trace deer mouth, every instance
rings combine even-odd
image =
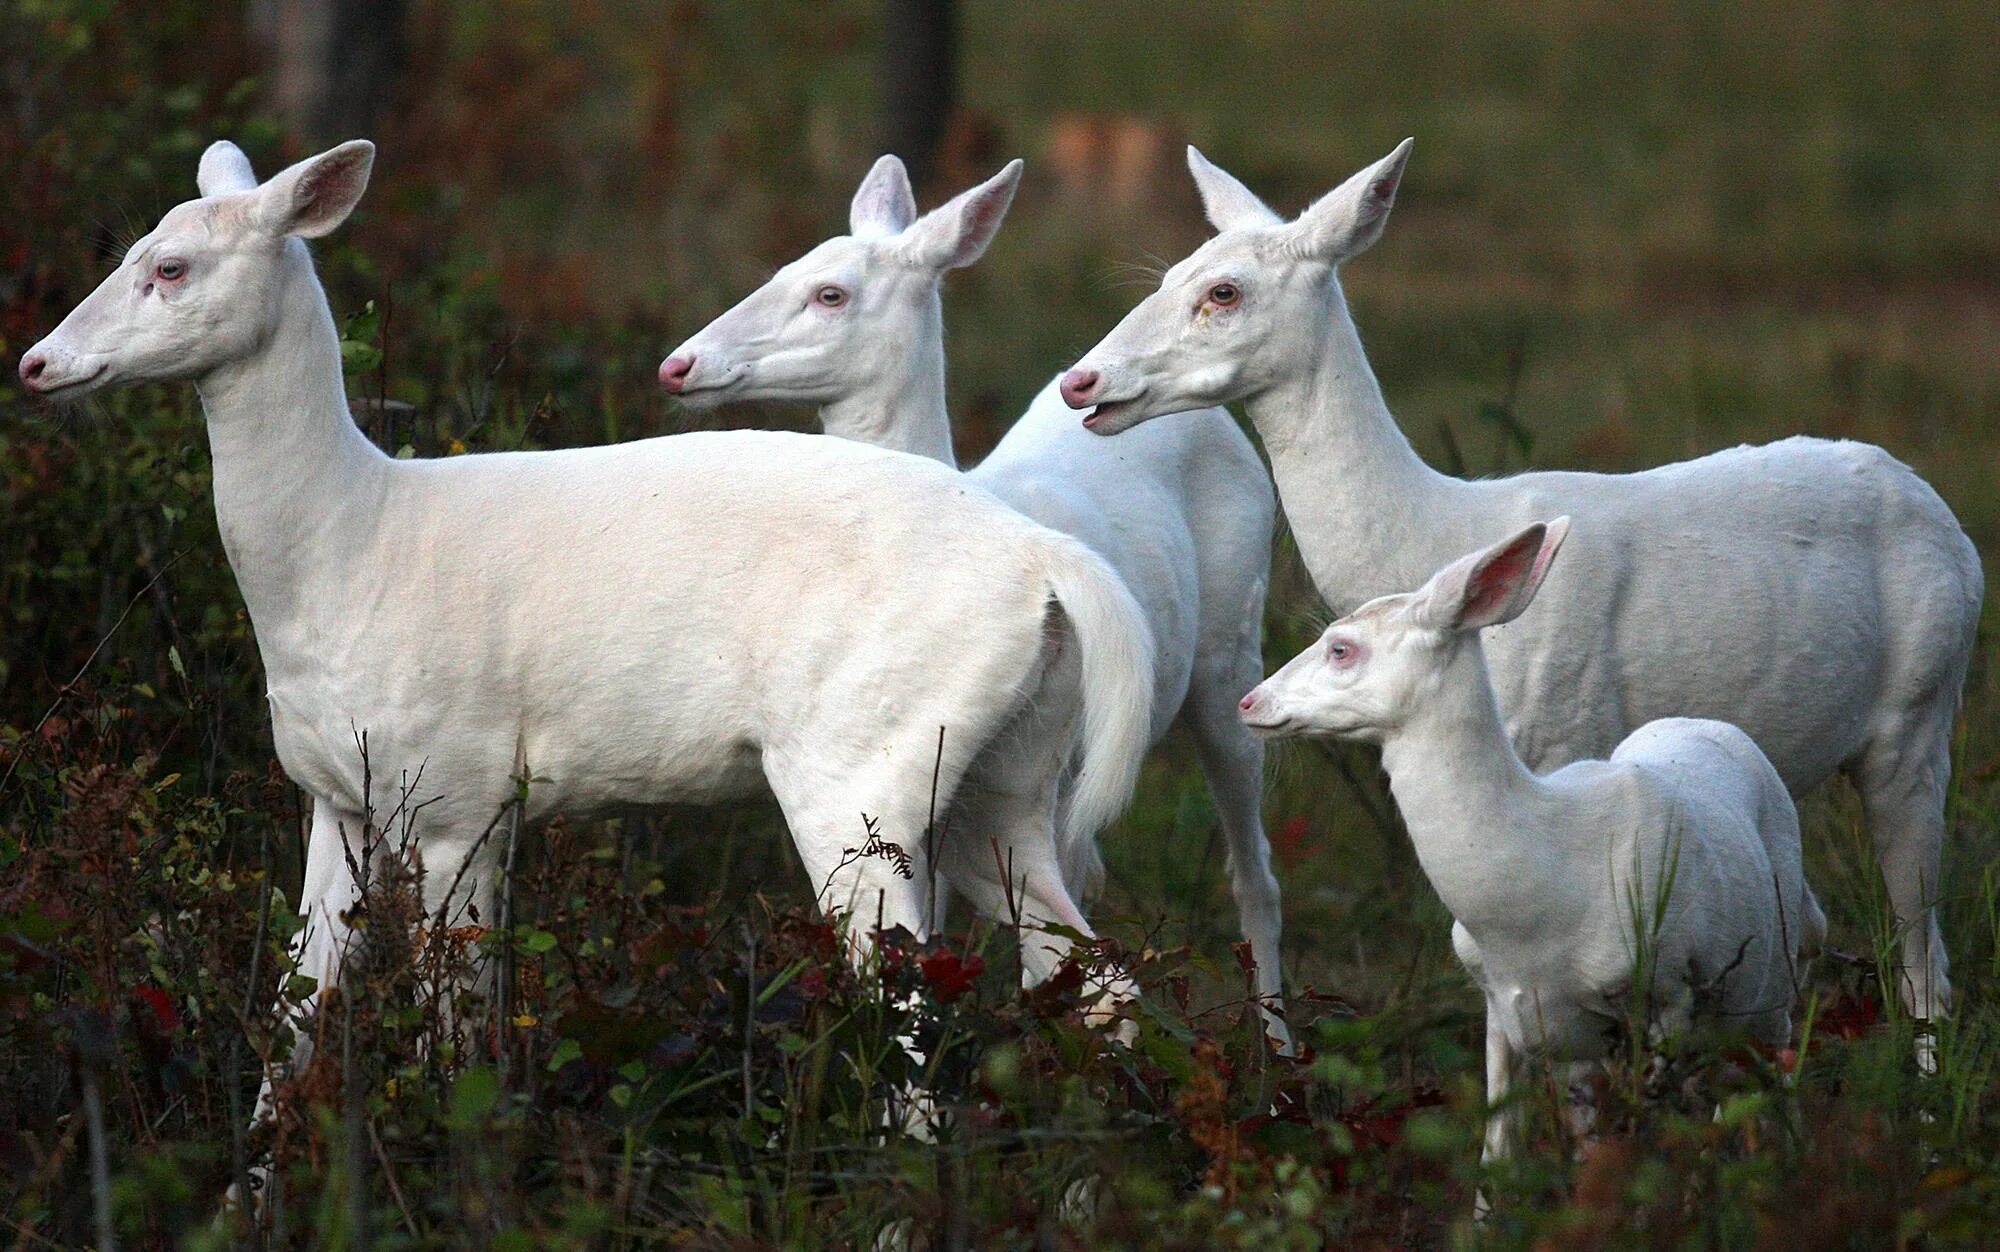
[[[1260,738],[1277,738],[1284,737],[1294,729],[1295,719],[1288,715],[1281,714],[1276,716],[1262,715],[1257,717],[1245,716],[1242,719],[1244,725]]]
[[[698,404],[721,403],[733,391],[739,390],[751,372],[747,365],[735,364],[709,374],[689,377],[675,396],[683,401]]]
[[[38,397],[44,399],[54,399],[83,394],[102,380],[109,366],[101,361],[95,368],[79,376],[51,380],[45,375],[25,385]]]
[[[1120,433],[1136,424],[1140,419],[1132,415],[1138,409],[1141,396],[1136,395],[1116,400],[1099,401],[1082,420],[1083,427],[1103,436]]]

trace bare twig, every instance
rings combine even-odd
[[[741,1059],[741,1076],[744,1122],[748,1123],[754,1116],[753,1054],[755,1014],[757,998],[756,973],[756,930],[745,921],[741,930],[745,946],[744,968],[745,986],[744,1032]]]
[[[104,648],[122,625],[138,602],[150,592],[155,583],[176,565],[191,549],[183,548],[172,556],[132,597],[117,618],[103,634],[97,644],[73,677],[60,689],[56,698],[48,707],[23,739],[30,740],[37,736],[64,701],[89,670]],[[22,751],[17,750],[5,773],[0,775],[0,791],[4,789],[13,776],[23,755]]]
[[[353,1040],[353,1013],[357,995],[346,994],[339,997],[342,1008],[342,1041],[341,1055],[346,1188],[344,1198],[349,1240],[348,1247],[364,1252],[370,1244],[368,1226],[369,1210],[367,1189],[364,1184],[369,1153],[362,1081],[356,1070]]]
[[[523,812],[531,778],[526,759],[525,740],[517,740],[515,796],[509,811],[508,835],[498,889],[498,924],[503,940],[500,946],[499,984],[495,991],[499,1022],[495,1034],[496,1058],[502,1087],[507,1086],[510,1076],[512,1009],[516,969],[513,923],[512,885],[523,821]]]
[[[407,1199],[400,1185],[391,1161],[381,1140],[372,1117],[367,1122],[368,1136],[386,1184],[401,1214],[406,1229],[413,1238],[421,1238],[420,1232]]]
[[[260,855],[260,902],[247,982],[239,1014],[240,1028],[230,1039],[226,1076],[232,1132],[232,1160],[238,1192],[248,1204],[253,1203],[249,1167],[246,1122],[241,1109],[241,1055],[261,975],[261,964],[269,926],[272,891],[270,824],[261,822]]]
[[[946,727],[941,725],[939,729],[938,744],[934,760],[924,841],[927,880],[926,911],[932,917],[936,917],[937,879],[937,840],[942,837],[937,818],[937,800]]]

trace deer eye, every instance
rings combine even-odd
[[[167,282],[177,281],[187,275],[188,267],[185,261],[173,259],[160,262],[155,268],[155,278],[160,281]]]
[[[843,306],[849,298],[848,292],[839,286],[831,285],[821,286],[815,293],[814,298],[816,303],[824,307],[833,308]]]
[[[1241,302],[1241,289],[1234,283],[1225,281],[1214,284],[1207,292],[1206,302],[1218,308],[1232,308]]]
[[[1357,654],[1358,650],[1355,645],[1348,641],[1335,639],[1327,644],[1327,654],[1329,661],[1340,666],[1352,661]]]

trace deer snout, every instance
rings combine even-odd
[[[675,355],[669,357],[662,362],[658,372],[661,383],[670,393],[679,394],[683,392],[695,363],[695,357]]]
[[[1096,370],[1073,369],[1064,375],[1059,386],[1060,395],[1071,408],[1080,409],[1094,404],[1102,381],[1101,372]]]
[[[24,355],[19,364],[18,370],[21,380],[30,390],[39,391],[48,366],[48,356],[43,352],[36,350]]]
[[[1280,702],[1273,699],[1266,685],[1261,684],[1242,697],[1238,704],[1239,717],[1246,727],[1261,736],[1270,737],[1288,733],[1293,725],[1291,717],[1280,707]]]

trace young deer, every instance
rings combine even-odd
[[[1878,447],[1801,437],[1630,474],[1539,472],[1476,482],[1443,476],[1418,459],[1387,409],[1343,297],[1337,268],[1381,236],[1411,146],[1406,142],[1288,223],[1192,148],[1188,158],[1216,235],[1187,258],[1063,379],[1072,406],[1097,406],[1085,424],[1107,435],[1191,406],[1242,401],[1265,444],[1289,522],[1317,587],[1336,613],[1421,580],[1454,556],[1547,515],[1572,514],[1585,525],[1564,580],[1533,617],[1496,633],[1487,647],[1500,702],[1524,759],[1538,769],[1603,755],[1636,726],[1670,714],[1709,717],[1741,726],[1768,755],[1796,797],[1844,770],[1857,784],[1901,933],[1902,998],[1917,1017],[1930,1020],[1948,1009],[1947,959],[1936,923],[1952,735],[1984,590],[1979,554],[1931,487]]]
[[[1050,384],[984,461],[964,476],[1029,517],[1084,541],[1116,570],[1140,603],[1155,639],[1153,740],[1179,715],[1192,731],[1227,843],[1233,891],[1258,969],[1258,991],[1274,1011],[1281,991],[1279,894],[1261,818],[1262,747],[1235,718],[1235,699],[1262,674],[1261,629],[1275,509],[1270,482],[1245,434],[1219,409],[1177,414],[1114,444],[1082,431]],[[816,404],[826,433],[956,463],[946,402],[941,283],[948,270],[973,264],[984,252],[1013,201],[1021,162],[920,217],[902,162],[884,155],[860,184],[850,209],[850,233],[821,243],[674,350],[661,366],[662,382],[690,404],[766,399]],[[1266,1020],[1282,1040],[1284,1022],[1272,1011]]]
[[[1578,761],[1538,778],[1515,751],[1489,676],[1479,632],[1512,621],[1532,603],[1569,528],[1564,517],[1451,563],[1413,593],[1376,598],[1328,627],[1320,639],[1242,699],[1241,718],[1266,736],[1330,735],[1376,743],[1424,872],[1454,919],[1453,946],[1487,999],[1488,1158],[1506,1153],[1518,1126],[1518,1106],[1506,1100],[1528,1056],[1599,1060],[1636,1009],[1655,1031],[1672,1034],[1698,1014],[1738,1028],[1770,1045],[1785,1044],[1806,961],[1824,940],[1825,920],[1803,876],[1797,813],[1781,777],[1747,734],[1719,721],[1670,717],[1639,726],[1603,760]]]
[[[192,379],[206,409],[220,535],[258,635],[279,761],[314,800],[296,963],[324,989],[337,980],[371,811],[400,787],[426,874],[427,912],[443,920],[495,918],[499,846],[482,834],[516,794],[521,761],[533,772],[526,819],[775,792],[820,901],[835,913],[925,933],[933,862],[985,911],[1089,931],[1066,887],[1056,817],[1057,779],[1082,762],[1067,798],[1086,824],[1106,821],[1127,798],[1150,731],[1151,641],[1145,621],[1117,576],[1081,543],[1033,523],[931,461],[813,436],[760,432],[703,433],[576,450],[397,461],[376,450],[349,419],[336,329],[305,243],[338,227],[364,193],[375,149],[357,140],[300,163],[259,185],[238,148],[218,142],[201,158],[198,199],[173,208],[88,298],[20,362],[22,380],[43,396],[77,396],[113,384]],[[974,785],[995,844],[948,838],[926,847],[933,798],[946,803]],[[1050,972],[1067,941],[1023,931],[1023,967],[1032,980]],[[908,859],[865,856],[864,817]]]

